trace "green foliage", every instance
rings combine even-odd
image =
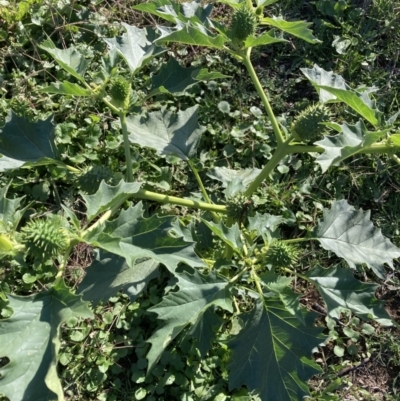
[[[28,2],[16,25],[9,16],[9,55],[2,58],[0,105],[5,121],[0,131],[0,257],[1,358],[0,392],[11,399],[116,401],[122,399],[217,401],[282,400],[295,401],[308,397],[324,400],[344,399],[337,373],[343,364],[360,362],[378,348],[367,341],[393,322],[379,297],[380,291],[399,290],[395,260],[400,256],[398,224],[396,193],[399,143],[395,110],[384,108],[375,87],[346,84],[343,67],[346,56],[351,69],[357,64],[346,53],[355,43],[347,24],[359,13],[349,2],[293,2],[224,0],[222,8],[196,0],[188,3],[156,0],[126,8],[86,1],[62,5]],[[166,19],[167,24],[149,28],[141,12],[153,13],[156,23]],[[310,29],[309,16],[316,21],[323,51],[309,46],[320,42]],[[107,7],[127,19],[120,25],[110,23]],[[384,349],[397,357],[398,349],[393,346]],[[311,64],[314,59],[332,72]],[[330,134],[315,143],[326,128]],[[307,153],[316,154],[316,168]],[[24,50],[16,55],[11,54],[20,45]],[[258,25],[270,29],[257,34]],[[355,208],[342,198],[348,194]],[[297,76],[299,65],[306,79]],[[85,302],[92,302],[94,317]],[[312,308],[326,317],[318,319]],[[332,58],[321,58],[324,51]]]

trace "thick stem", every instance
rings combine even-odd
[[[249,197],[254,193],[261,184],[269,175],[275,168],[284,157],[288,154],[288,150],[291,146],[289,144],[293,137],[289,137],[286,141],[281,144],[279,144],[273,156],[264,167],[263,169],[248,188],[245,193],[246,196]]]
[[[316,239],[314,238],[292,238],[294,239],[282,240],[282,242],[287,243],[297,243],[309,241]]]
[[[256,73],[250,59],[251,48],[249,48],[246,54],[243,59],[245,65],[255,87],[260,97],[269,118],[271,122],[272,126],[278,145],[284,142],[284,138],[280,129],[279,124],[274,114],[265,91],[264,91]]]
[[[130,145],[127,128],[126,119],[126,115],[124,111],[121,111],[119,114],[122,131],[123,135],[124,145],[125,154],[126,168],[126,181],[129,182],[133,182],[132,161],[130,149]]]
[[[190,208],[194,208],[213,212],[227,214],[226,206],[222,205],[209,204],[204,202],[194,201],[177,197],[161,194],[156,193],[142,189],[136,193],[131,196],[141,199],[153,200],[158,202],[165,203],[169,203],[178,205]]]

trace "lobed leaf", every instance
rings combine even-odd
[[[269,25],[279,29],[283,31],[299,38],[312,44],[321,43],[321,41],[314,37],[312,30],[311,31],[308,27],[313,24],[308,22],[302,21],[294,21],[292,22],[286,21],[279,17],[275,17],[271,18],[265,17],[261,19],[260,25]]]
[[[54,140],[54,126],[51,122],[51,117],[46,120],[42,120],[35,122],[30,122],[28,119],[21,117],[10,111],[6,118],[5,125],[0,130],[0,154],[3,155],[0,159],[0,171],[3,171],[20,167],[27,163],[46,163],[46,161],[52,163],[47,159],[54,159],[58,158],[56,146]]]
[[[198,124],[198,106],[196,105],[185,110],[181,110],[177,113],[165,110],[150,113],[145,116],[133,115],[127,117],[127,125],[130,142],[155,149],[159,155],[174,155],[186,161],[195,157],[199,141],[206,128]]]
[[[241,232],[238,224],[236,223],[230,227],[226,227],[223,222],[219,223],[216,223],[203,219],[203,221],[210,229],[217,236],[228,245],[236,252],[240,255],[244,254],[243,253],[243,243],[241,239]]]
[[[67,49],[58,49],[52,41],[49,39],[41,43],[39,47],[48,52],[54,59],[63,69],[83,83],[85,83],[84,75],[88,66],[88,62],[80,52],[73,46]]]
[[[103,179],[97,192],[93,195],[82,195],[86,205],[88,222],[92,221],[97,216],[101,213],[114,207],[118,206],[130,195],[136,193],[140,190],[141,183],[127,183],[122,180],[117,186],[109,186]]]
[[[383,326],[391,326],[392,322],[384,307],[384,302],[378,301],[375,297],[375,293],[379,285],[367,283],[363,283],[355,279],[351,270],[345,268],[335,267],[327,269],[318,266],[305,273],[315,285],[326,303],[329,316],[339,319],[343,308],[349,310],[364,320],[373,319]]]
[[[126,62],[132,74],[149,62],[155,56],[165,51],[157,46],[153,43],[156,38],[154,31],[150,28],[144,28],[142,29],[122,23],[126,30],[126,32],[122,37],[110,38],[104,38],[104,40],[109,46],[111,51],[116,50]]]
[[[111,254],[101,254],[99,258],[94,260],[90,266],[86,269],[86,274],[83,280],[79,285],[77,293],[82,295],[82,300],[91,301],[95,305],[101,301],[106,301],[111,297],[121,290],[125,291],[129,297],[131,302],[134,302],[137,298],[145,289],[150,280],[159,276],[159,263],[151,259],[139,261],[132,266],[129,266],[124,258]]]
[[[312,350],[325,341],[321,328],[314,327],[315,314],[303,311],[305,326],[296,317],[289,313],[280,301],[275,298],[266,298],[264,302],[259,299],[250,313],[241,315],[244,322],[244,328],[228,344],[233,351],[233,357],[230,365],[229,386],[231,390],[246,385],[250,391],[257,391],[262,400],[297,401],[310,394],[306,382],[312,375],[321,371],[318,365],[310,359]]]
[[[194,67],[185,68],[180,65],[178,61],[171,57],[166,64],[162,66],[158,74],[152,76],[152,87],[149,96],[152,96],[159,93],[181,94],[188,90],[199,82],[214,79],[227,78],[227,76],[218,72],[208,72],[208,70]]]
[[[147,358],[149,362],[148,367],[148,372],[152,369],[159,359],[162,353],[171,341],[189,325],[193,325],[200,319],[202,319],[207,309],[213,305],[218,306],[232,313],[232,305],[230,293],[230,283],[224,279],[212,273],[206,276],[195,271],[193,275],[186,273],[174,273],[178,279],[177,285],[180,289],[175,292],[171,292],[163,298],[162,302],[148,310],[157,314],[159,319],[164,321],[164,325],[159,330],[154,333],[148,341],[151,345]],[[191,333],[200,333],[195,330]],[[210,316],[206,314],[206,320]]]
[[[226,36],[213,34],[205,27],[202,24],[189,22],[185,23],[177,20],[177,25],[173,28],[158,26],[159,31],[161,32],[161,36],[155,41],[159,44],[165,44],[169,42],[173,42],[191,45],[207,47],[218,49],[224,49],[224,44],[227,40]]]
[[[331,166],[339,163],[345,159],[362,151],[364,147],[369,146],[377,141],[387,132],[387,130],[371,132],[367,130],[363,122],[360,121],[354,125],[351,125],[345,122],[340,126],[341,132],[340,134],[333,136],[327,136],[321,140],[314,143],[320,146],[326,151],[317,157],[316,161],[321,167],[323,173]]]
[[[99,227],[95,230],[88,232],[85,238],[86,242],[126,259],[128,266],[133,268],[138,261],[143,258],[147,259],[150,258],[164,265],[173,273],[179,263],[184,263],[193,267],[202,267],[206,265],[198,258],[194,251],[193,242],[186,241],[181,235],[174,230],[174,223],[175,217],[171,216],[164,216],[160,217],[155,215],[149,218],[144,218],[142,206],[141,202],[136,205],[120,212],[118,218],[112,221],[107,221],[103,226]]]
[[[242,182],[244,187],[249,186],[259,174],[261,170],[256,168],[250,169],[239,170],[235,170],[224,167],[213,167],[207,174],[210,178],[215,179],[222,182],[223,187],[227,187],[228,184],[237,178]]]
[[[380,125],[383,113],[377,110],[376,107],[375,102],[370,99],[368,90],[363,91],[361,93],[351,89],[340,75],[326,71],[315,64],[312,69],[300,69],[303,73],[311,82],[318,92],[322,103],[330,101],[342,101],[368,121],[373,125],[376,126]]]
[[[323,219],[318,225],[315,231],[315,238],[318,239],[324,249],[332,251],[338,256],[344,258],[352,269],[364,263],[374,271],[377,276],[383,279],[385,278],[385,273],[384,264],[386,263],[393,268],[393,259],[400,257],[400,249],[398,248],[382,235],[380,229],[374,227],[370,219],[370,211],[365,212],[361,210],[357,211],[344,200],[334,201],[330,210],[325,209],[323,212]]]
[[[9,295],[9,306],[14,312],[10,318],[0,321],[0,357],[6,357],[11,361],[6,365],[0,368],[0,392],[12,401],[23,401],[27,400],[44,401],[64,400],[63,391],[56,369],[57,357],[60,346],[60,325],[73,316],[88,318],[93,318],[92,312],[88,308],[87,303],[82,301],[79,296],[71,294],[63,282],[59,282],[51,289],[38,294],[26,297],[14,296]]]
[[[46,87],[41,88],[39,91],[45,93],[49,93],[66,95],[73,96],[81,96],[83,97],[92,95],[92,92],[90,90],[83,88],[79,85],[69,82],[66,81],[62,82],[57,82],[53,83]]]

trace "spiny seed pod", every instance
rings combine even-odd
[[[131,92],[131,83],[122,77],[116,77],[111,80],[109,93],[114,103],[119,107],[124,107],[129,105],[129,100]]]
[[[283,268],[288,267],[294,264],[297,260],[299,256],[299,250],[295,246],[285,243],[281,241],[276,241],[269,247],[265,255],[264,259],[264,263],[268,265],[269,263],[272,267],[277,268]]]
[[[316,105],[310,106],[300,113],[292,124],[291,129],[292,133],[296,139],[306,143],[312,143],[322,138],[325,131],[325,127],[320,123],[328,122],[330,118],[330,112],[324,105],[318,104]]]
[[[255,33],[257,27],[258,19],[253,10],[248,8],[244,3],[240,8],[236,10],[232,18],[231,25],[231,31],[234,39],[239,41],[243,41],[249,36]]]
[[[82,175],[79,176],[78,181],[78,187],[82,190],[88,194],[94,194],[99,188],[102,180],[109,184],[113,181],[114,176],[112,171],[108,167],[100,165],[95,165],[85,169]]]
[[[252,207],[252,201],[242,193],[238,193],[233,196],[227,199],[226,205],[227,211],[227,215],[235,221],[242,221],[248,216],[251,211]]]
[[[69,235],[65,228],[61,227],[60,222],[58,218],[48,218],[46,219],[35,219],[30,221],[26,226],[21,229],[20,238],[21,242],[25,244],[27,253],[35,259],[45,260],[56,256],[67,248],[69,244]]]

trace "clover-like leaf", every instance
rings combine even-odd
[[[282,18],[276,17],[271,18],[265,17],[261,19],[260,25],[267,25],[272,26],[292,35],[297,37],[303,40],[313,44],[317,43],[321,43],[321,41],[314,37],[312,30],[308,27],[313,24],[308,22],[302,21],[294,21],[292,22],[283,20]]]
[[[241,256],[243,252],[243,243],[241,239],[241,232],[237,223],[236,223],[230,227],[226,227],[223,222],[216,223],[203,219],[203,222],[209,227],[211,231],[227,244],[236,252]]]
[[[0,367],[0,392],[12,401],[23,401],[27,400],[44,401],[64,400],[63,390],[56,371],[57,357],[60,346],[60,325],[73,316],[87,318],[93,318],[92,312],[88,308],[86,302],[81,301],[80,297],[72,294],[62,281],[50,289],[39,294],[26,297],[14,296],[9,295],[9,306],[14,312],[11,317],[0,322],[0,357],[7,357],[10,361],[7,365]]]
[[[165,110],[150,113],[144,116],[132,115],[127,117],[127,124],[130,142],[155,149],[159,155],[174,155],[186,161],[195,157],[198,144],[200,140],[201,134],[205,131],[205,127],[200,126],[197,121],[198,119],[198,106],[196,105],[183,111],[182,110],[177,113]]]
[[[341,130],[340,134],[333,136],[327,136],[321,140],[314,143],[320,146],[326,151],[317,157],[316,161],[320,165],[323,172],[327,171],[328,168],[361,151],[363,148],[372,144],[379,140],[386,132],[385,130],[368,132],[362,120],[354,125],[351,125],[345,122],[340,126]]]
[[[4,171],[9,169],[18,168],[27,163],[38,163],[50,159],[55,159],[58,157],[54,139],[54,127],[51,121],[51,117],[44,121],[31,122],[27,119],[19,116],[10,111],[6,118],[5,125],[0,128],[0,154],[3,155],[0,159],[0,171]]]
[[[99,227],[95,230],[88,232],[85,237],[86,242],[110,252],[125,258],[129,266],[133,268],[143,258],[147,259],[150,258],[165,265],[172,273],[180,262],[193,267],[203,267],[206,265],[197,256],[194,251],[193,242],[185,241],[180,234],[173,229],[175,228],[174,221],[175,217],[171,216],[160,216],[154,215],[149,218],[144,218],[142,206],[141,202],[136,205],[125,210],[122,210],[117,219],[111,221],[107,221],[103,226]]]
[[[170,58],[167,64],[163,65],[158,74],[152,76],[152,88],[150,96],[160,93],[164,93],[181,94],[201,81],[216,79],[227,78],[227,76],[218,72],[208,72],[208,70],[195,67],[184,68],[174,58]]]
[[[159,319],[164,321],[164,325],[152,335],[148,341],[151,345],[147,358],[149,362],[148,367],[148,372],[152,369],[159,359],[163,351],[174,338],[187,326],[195,324],[199,318],[201,318],[208,308],[214,305],[218,306],[232,313],[232,304],[230,292],[230,283],[224,279],[219,277],[212,273],[206,276],[195,271],[193,275],[186,273],[177,274],[179,290],[168,293],[159,304],[149,309],[149,311],[156,313]]]
[[[389,239],[383,236],[380,229],[376,228],[370,220],[370,211],[365,212],[361,210],[357,211],[344,200],[333,202],[330,210],[325,209],[323,212],[323,219],[318,225],[315,231],[315,238],[318,239],[324,249],[332,251],[338,256],[344,258],[352,269],[364,263],[374,271],[380,278],[384,279],[385,275],[384,263],[386,263],[393,268],[393,259],[400,257],[400,249],[391,243]]]
[[[157,46],[153,43],[156,38],[154,31],[150,28],[142,28],[142,29],[122,23],[126,30],[126,32],[122,37],[110,38],[105,38],[104,40],[109,46],[111,50],[115,49],[126,62],[132,74],[149,62],[155,56],[165,51]]]
[[[324,341],[321,328],[314,327],[315,314],[303,310],[304,326],[296,317],[289,313],[280,301],[275,298],[267,298],[263,301],[259,299],[250,313],[240,315],[244,322],[244,326],[237,336],[232,339],[228,345],[233,351],[232,362],[229,367],[229,388],[234,389],[246,385],[250,391],[256,391],[262,400],[297,401],[308,395],[309,391],[305,382],[313,375],[320,371],[318,365],[310,359],[312,350]]]
[[[83,83],[85,83],[84,75],[88,66],[88,63],[84,56],[73,46],[67,49],[57,49],[55,45],[49,38],[42,43],[39,47],[48,52],[54,59],[63,69]]]
[[[101,301],[106,301],[120,290],[124,290],[129,297],[131,302],[134,302],[139,295],[144,291],[149,281],[154,278],[158,277],[159,273],[158,267],[159,263],[151,259],[137,262],[134,266],[129,266],[124,258],[118,256],[113,254],[101,254],[99,258],[94,260],[90,266],[86,269],[86,274],[83,280],[78,287],[78,294],[81,294],[83,300],[91,301],[95,305]]]
[[[392,321],[384,308],[384,302],[380,301],[375,298],[375,292],[379,286],[375,284],[361,282],[355,279],[351,270],[347,268],[334,267],[327,269],[317,266],[306,273],[307,277],[314,283],[324,300],[327,307],[328,313],[332,318],[340,318],[342,309],[347,309],[349,310],[364,320],[372,319],[382,325],[388,326],[392,325]]]
[[[326,71],[315,64],[312,69],[300,69],[303,73],[310,81],[319,93],[321,102],[334,101],[340,101],[345,103],[374,126],[380,125],[383,113],[377,110],[375,101],[371,100],[369,96],[371,89],[360,92],[351,89],[340,75]]]
[[[122,180],[117,186],[109,186],[103,179],[97,192],[93,195],[81,195],[86,204],[88,222],[92,221],[97,215],[120,204],[131,195],[138,192],[142,184],[137,182],[133,183],[127,183]]]

